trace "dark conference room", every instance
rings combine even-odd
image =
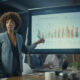
[[[0,80],[80,80],[80,0],[0,0]]]

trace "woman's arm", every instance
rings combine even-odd
[[[26,47],[24,43],[22,47],[22,52],[26,53],[29,52],[37,46],[38,44],[46,42],[45,41],[43,38],[37,41],[31,45],[27,47]]]
[[[43,39],[40,39],[31,45],[27,47],[29,48],[28,49],[29,51],[35,48],[38,44],[43,43],[46,41],[42,38]]]
[[[34,43],[36,45],[41,44],[39,43],[44,43],[45,41],[43,38],[39,40]]]

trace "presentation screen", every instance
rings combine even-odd
[[[35,14],[37,15],[33,14],[31,17],[31,44],[42,38],[46,39],[45,40],[45,43],[44,43],[37,45],[37,46],[34,50],[34,52],[38,51],[38,52],[42,51],[43,52],[70,52],[74,53],[79,51],[80,49],[80,13],[78,10],[77,12],[75,8],[74,10],[76,11],[71,11],[67,9],[67,11],[62,10],[64,11],[63,12],[49,13],[48,15],[48,12],[44,14],[37,14],[39,15]]]

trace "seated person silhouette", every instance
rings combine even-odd
[[[43,64],[43,61],[41,56],[39,55],[41,54],[32,54],[28,57],[30,57],[30,67],[33,69],[37,68],[41,68]],[[26,55],[25,57],[25,63],[27,63],[27,60],[28,62]]]
[[[41,54],[32,54],[30,57],[30,64],[31,68],[35,69],[36,68],[41,68],[43,64],[43,61],[40,55]]]
[[[44,63],[43,66],[45,68],[46,68],[50,67],[48,68],[53,67],[59,67],[63,70],[67,69],[68,65],[67,56],[63,54],[56,55],[54,54],[49,54],[46,58]]]
[[[60,59],[60,61],[59,65],[62,69],[63,70],[67,69],[68,65],[67,56],[66,55],[62,55]]]
[[[59,60],[55,54],[49,54],[46,58],[44,63],[43,66],[45,68],[50,68],[53,67],[51,68],[58,66],[59,66]]]

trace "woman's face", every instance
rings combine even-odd
[[[15,27],[15,25],[16,25],[14,20],[10,19],[6,21],[6,27],[7,31],[14,31]]]

